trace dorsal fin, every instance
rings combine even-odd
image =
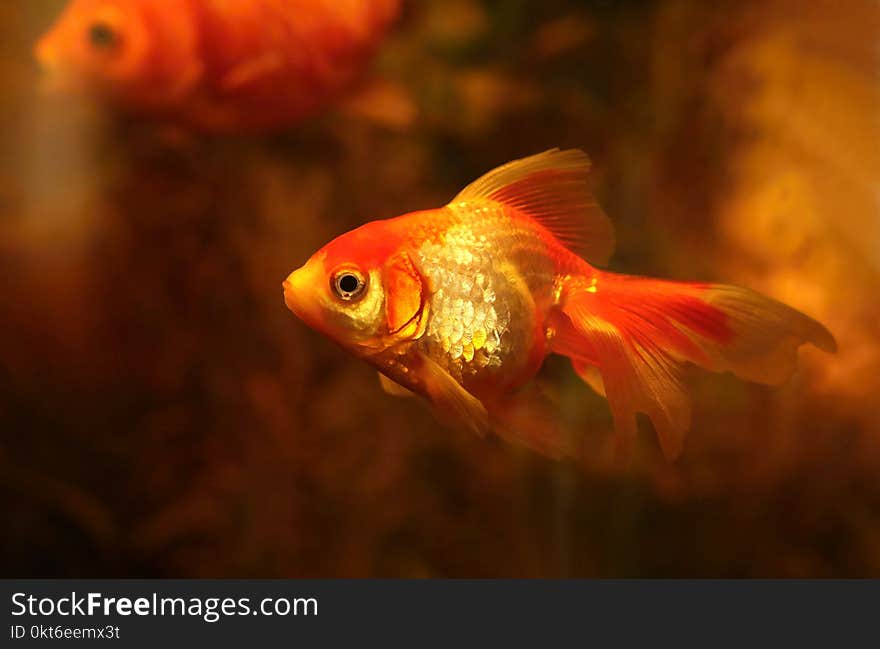
[[[567,247],[595,265],[605,265],[614,249],[614,233],[612,224],[590,192],[587,181],[590,161],[585,153],[576,149],[565,150],[553,149],[529,157],[513,161],[494,169],[470,184],[453,199],[452,203],[480,200],[491,200],[513,208],[536,220],[549,230]]]

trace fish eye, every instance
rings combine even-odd
[[[361,296],[366,286],[366,280],[360,272],[353,269],[344,269],[334,273],[331,285],[333,291],[338,298],[345,301],[351,301]]]
[[[119,42],[119,36],[115,29],[107,23],[102,21],[96,21],[89,26],[88,33],[88,38],[91,44],[95,47],[102,50],[110,50],[115,48]]]

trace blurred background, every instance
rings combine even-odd
[[[880,5],[870,0],[704,2],[699,0],[422,0],[408,3],[373,64],[374,73],[406,89],[419,112],[411,127],[393,129],[332,110],[278,134],[249,137],[200,137],[123,115],[94,101],[41,94],[31,46],[66,3],[59,0],[10,0],[0,4],[0,568],[5,577],[417,577],[880,576],[880,48]],[[565,424],[583,433],[588,454],[582,463],[556,463],[516,447],[443,428],[424,405],[382,394],[374,372],[304,326],[282,305],[280,281],[327,240],[366,221],[442,204],[492,166],[555,146],[584,148],[595,160],[595,190],[618,230],[618,246],[610,268],[623,272],[744,284],[788,303],[827,324],[841,347],[836,357],[803,348],[800,373],[780,389],[707,374],[693,376],[695,415],[682,459],[664,462],[649,423],[642,420],[638,458],[625,470],[602,459],[613,433],[606,403],[579,382],[563,359],[550,359],[540,377],[562,399]]]

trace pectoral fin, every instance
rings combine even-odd
[[[383,390],[388,394],[397,397],[412,397],[416,396],[414,393],[381,373],[378,373],[380,384]]]
[[[419,375],[423,382],[428,396],[437,411],[439,416],[454,425],[465,427],[481,436],[485,435],[490,429],[488,412],[480,400],[471,394],[452,377],[448,372],[427,356],[419,355]]]
[[[221,86],[224,91],[231,92],[240,91],[273,75],[284,69],[285,59],[281,53],[274,51],[267,51],[253,58],[243,61],[228,71],[221,81]]]

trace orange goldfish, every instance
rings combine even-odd
[[[526,392],[520,389],[536,374],[548,353],[569,357],[576,373],[608,399],[616,429],[627,436],[635,435],[637,411],[649,415],[667,458],[679,455],[690,420],[690,403],[681,374],[688,363],[716,372],[730,371],[744,379],[771,384],[783,382],[795,371],[798,346],[808,342],[834,353],[836,341],[821,324],[788,306],[747,289],[727,285],[668,281],[610,273],[592,265],[605,265],[613,249],[613,226],[587,190],[588,157],[579,150],[553,150],[503,165],[470,184],[446,206],[369,223],[331,241],[282,282],[286,305],[304,322],[378,368],[383,385],[392,393],[412,392],[427,398],[444,416],[481,434],[492,430],[553,456],[566,453],[557,430],[519,407]]]
[[[135,112],[166,118],[200,130],[220,132],[257,131],[292,124],[311,116],[354,85],[391,21],[399,14],[399,0],[102,0],[72,0],[51,30],[38,41],[35,51],[39,63],[63,84],[84,87]]]

